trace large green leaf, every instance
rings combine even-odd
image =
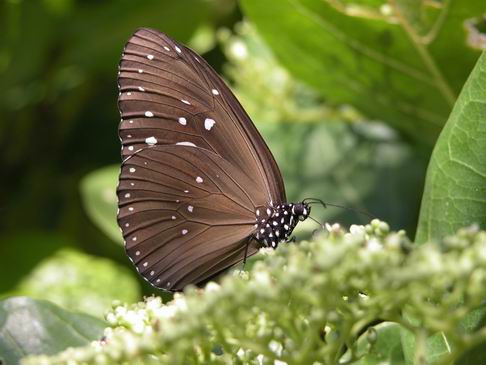
[[[474,0],[426,1],[397,1],[372,0],[356,2],[333,0],[241,0],[242,8],[282,63],[295,75],[317,90],[330,101],[336,103],[347,103],[355,106],[370,117],[384,120],[417,139],[433,142],[446,120],[461,87],[479,55],[478,51],[467,45],[464,20],[486,12],[486,3]]]
[[[116,186],[120,167],[117,165],[113,165],[97,170],[87,175],[81,182],[81,190],[84,206],[91,219],[97,224],[100,229],[116,242],[123,243],[122,236],[116,220],[117,208]]]
[[[465,85],[444,129],[439,138],[433,152],[427,173],[425,188],[423,196],[416,241],[420,243],[452,233],[459,228],[475,223],[480,224],[484,229],[486,225],[486,87],[486,55],[483,54]]]
[[[17,365],[22,357],[32,354],[54,354],[68,347],[82,346],[87,344],[91,341],[101,337],[106,324],[102,321],[88,315],[69,312],[49,302],[23,297],[13,297],[0,302],[0,361],[6,365]]]

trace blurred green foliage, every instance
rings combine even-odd
[[[117,210],[117,201],[116,190],[120,168],[118,164],[117,165],[105,167],[90,173],[81,181],[81,192],[86,212],[94,223],[113,240],[121,244],[123,243],[122,236],[116,220]]]
[[[130,303],[154,291],[137,276],[124,253],[116,221],[116,185],[120,159],[119,151],[116,73],[121,51],[129,35],[140,26],[157,28],[197,50],[226,78],[266,140],[281,167],[290,201],[312,197],[366,211],[389,222],[394,229],[406,229],[411,237],[415,233],[421,201],[423,205],[418,233],[420,242],[454,232],[461,226],[484,221],[484,127],[483,66],[479,65],[460,97],[433,154],[423,196],[425,171],[433,145],[485,43],[482,36],[486,4],[473,0],[265,0],[167,0],[157,1],[5,0],[0,2],[0,164],[0,297],[21,294],[51,300],[65,308],[101,315],[115,298]],[[412,362],[417,343],[426,347],[426,352],[440,358],[446,345],[442,333],[406,333],[394,323],[386,322],[376,326],[376,345],[360,363],[374,364],[387,359],[399,364]],[[27,299],[7,299],[0,303],[0,350],[7,347],[5,331],[25,334],[16,322],[19,312],[44,321],[46,310],[69,319],[71,314],[44,302]],[[320,221],[338,221],[345,225],[368,222],[367,216],[344,210],[315,208],[312,215]],[[81,345],[67,336],[65,342],[54,344],[46,337],[47,348],[31,347],[0,355],[15,365],[22,353],[53,353],[69,345]],[[297,237],[306,237],[319,226],[308,220],[296,230]],[[482,320],[482,311],[459,322],[462,327],[475,328]],[[480,350],[461,360],[464,365],[485,358]],[[356,343],[357,349],[370,349],[368,338],[360,337]],[[82,337],[85,342],[98,336],[98,332]],[[53,332],[65,330],[54,324]],[[171,295],[156,293],[167,300]]]
[[[135,302],[140,298],[140,290],[136,279],[127,268],[121,266],[108,259],[94,257],[71,249],[63,249],[38,264],[28,276],[21,281],[14,291],[14,295],[23,295],[35,298],[48,300],[67,309],[86,313],[102,318],[106,310],[110,307],[113,300],[117,300],[130,303]]]

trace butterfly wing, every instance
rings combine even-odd
[[[118,81],[120,90],[119,107],[122,119],[119,130],[124,160],[118,189],[119,209],[118,221],[124,236],[127,253],[143,276],[155,286],[171,290],[179,290],[189,283],[200,283],[243,259],[248,248],[248,256],[255,253],[259,244],[252,238],[255,230],[255,208],[285,201],[285,192],[280,171],[266,144],[241,106],[224,82],[204,60],[188,48],[174,41],[164,34],[150,29],[140,29],[128,41],[121,61]]]
[[[263,139],[238,101],[224,82],[210,66],[203,59],[188,48],[176,42],[164,34],[154,30],[143,28],[134,33],[126,45],[120,65],[119,84],[120,91],[119,106],[122,118],[119,131],[122,144],[122,155],[128,156],[151,142],[161,144],[190,143],[213,152],[224,158],[251,178],[259,188],[267,192],[266,197],[259,205],[265,205],[271,202],[278,204],[285,201],[285,189],[279,169],[271,153]]]
[[[253,187],[254,183],[231,164],[211,151],[196,147],[176,145],[161,145],[142,149],[126,159],[122,166],[118,190],[119,208],[118,222],[123,231],[127,253],[141,274],[155,286],[170,290],[179,290],[189,283],[198,283],[234,264],[242,260],[245,250],[248,244],[248,255],[256,254],[257,244],[251,237],[255,222],[254,203],[262,196],[249,196],[244,188]]]

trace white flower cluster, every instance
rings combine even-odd
[[[352,226],[348,231],[336,224],[328,225],[328,233],[313,241],[283,246],[270,255],[262,255],[249,272],[238,271],[224,277],[220,284],[210,283],[203,290],[190,288],[183,294],[176,294],[171,302],[164,304],[160,298],[152,297],[133,305],[116,305],[106,317],[109,325],[103,338],[84,348],[69,349],[55,356],[38,356],[25,359],[23,364],[67,365],[114,364],[171,364],[244,363],[280,365],[298,363],[331,364],[340,358],[348,363],[373,356],[368,345],[372,340],[375,354],[381,343],[401,349],[401,337],[389,337],[390,328],[405,328],[412,334],[440,332],[454,350],[450,358],[457,357],[482,338],[483,332],[467,334],[467,341],[456,333],[465,315],[481,304],[486,294],[486,233],[474,228],[465,229],[441,242],[413,246],[402,231],[390,232],[387,224],[377,219],[365,226]],[[386,321],[384,326],[375,326],[366,336],[360,336],[366,324],[377,320]],[[401,313],[413,310],[414,323]],[[426,344],[416,345],[416,352],[427,348]]]

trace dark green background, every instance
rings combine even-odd
[[[84,253],[107,258],[124,266],[136,277],[120,245],[113,242],[88,216],[82,202],[80,183],[88,173],[120,161],[119,152],[116,74],[120,53],[129,35],[140,26],[154,27],[195,48],[231,83],[273,151],[284,174],[289,199],[296,200],[311,196],[366,211],[390,223],[394,229],[406,228],[412,238],[415,231],[426,167],[433,144],[452,107],[450,100],[428,84],[420,82],[381,60],[384,56],[424,73],[426,79],[432,78],[409,37],[399,25],[347,16],[319,0],[277,1],[243,0],[241,4],[228,0],[104,1],[47,0],[39,1],[3,0],[0,4],[0,289],[4,296],[16,292],[17,286],[41,260],[68,246]],[[465,1],[452,7],[436,42],[429,46],[431,57],[450,83],[453,95],[458,93],[480,52],[466,45],[466,35],[462,22],[486,7],[475,2]],[[325,211],[315,208],[315,219],[362,224],[369,220],[367,216],[332,208]],[[229,57],[228,31],[221,33],[222,28],[236,33],[247,43],[249,59],[240,60]],[[425,21],[399,1],[407,17],[421,24],[412,23],[420,31],[438,16],[432,12]],[[265,79],[277,66],[286,72],[288,83]],[[252,32],[239,29],[244,13],[254,25]],[[303,238],[316,227],[308,224],[298,235]],[[434,114],[433,123],[419,109],[419,105]],[[364,93],[356,93],[350,81],[362,86]],[[418,108],[403,112],[404,104]],[[371,1],[369,7],[379,9],[378,2]],[[381,55],[378,59],[368,56],[371,51]],[[308,107],[312,112],[309,118],[303,116]],[[146,294],[150,291],[137,277]],[[262,59],[267,69],[258,69]]]

